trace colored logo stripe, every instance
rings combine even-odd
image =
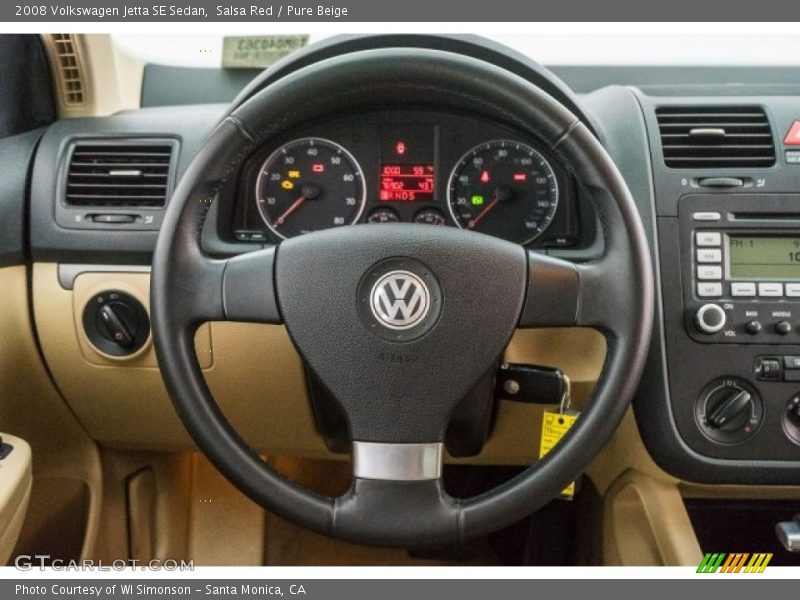
[[[715,573],[726,556],[726,553],[706,553],[697,570],[698,573]]]
[[[773,553],[760,553],[758,554],[754,554],[744,571],[746,573],[763,573],[773,556]]]
[[[734,553],[728,555],[727,559],[722,566],[721,573],[738,573],[741,569],[750,554]]]
[[[763,573],[773,556],[773,553],[705,553],[703,559],[698,567],[696,572],[701,573],[715,573],[718,571],[721,573]]]

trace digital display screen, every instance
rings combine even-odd
[[[729,236],[729,274],[732,279],[800,280],[800,237],[759,237]]]
[[[379,198],[381,202],[433,202],[434,188],[434,166],[427,164],[382,164],[380,172],[380,189]]]

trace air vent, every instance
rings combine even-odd
[[[52,34],[51,38],[54,56],[53,60],[56,64],[61,95],[64,105],[70,107],[82,106],[85,102],[85,90],[84,79],[79,55],[75,38],[73,34]]]
[[[161,207],[165,205],[170,189],[175,142],[167,140],[159,141],[82,141],[74,144],[70,153],[66,176],[64,198],[66,204],[73,206],[134,207]]]
[[[776,157],[773,137],[769,121],[762,107],[755,106],[673,106],[657,108],[656,113],[661,137],[663,153],[666,166],[673,168],[752,168],[769,167],[775,164]]]

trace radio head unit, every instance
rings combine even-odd
[[[800,194],[738,194],[729,196],[721,194],[697,194],[683,197],[679,206],[681,261],[686,328],[692,338],[701,343],[772,344],[800,344]]]

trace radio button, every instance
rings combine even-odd
[[[722,277],[722,270],[721,266],[711,265],[700,265],[697,269],[697,278],[701,280],[720,280]]]
[[[697,284],[697,293],[698,297],[708,298],[709,297],[718,297],[722,295],[722,284],[718,282],[702,282]]]
[[[762,326],[759,321],[753,320],[746,323],[744,328],[747,333],[752,335],[756,335],[762,331]]]
[[[692,215],[694,221],[717,221],[721,220],[721,214],[718,212],[708,211],[710,212],[696,212]]]
[[[756,284],[751,282],[735,282],[731,284],[731,297],[752,297],[756,296]]]
[[[758,283],[758,295],[761,297],[779,297],[783,296],[783,284],[779,283]]]
[[[696,242],[697,246],[702,247],[717,247],[721,246],[721,232],[696,232]]]
[[[788,297],[800,297],[800,283],[786,283],[785,286],[785,295]]]
[[[710,249],[705,248],[697,250],[697,263],[720,263],[722,258],[721,251],[720,249]]]

